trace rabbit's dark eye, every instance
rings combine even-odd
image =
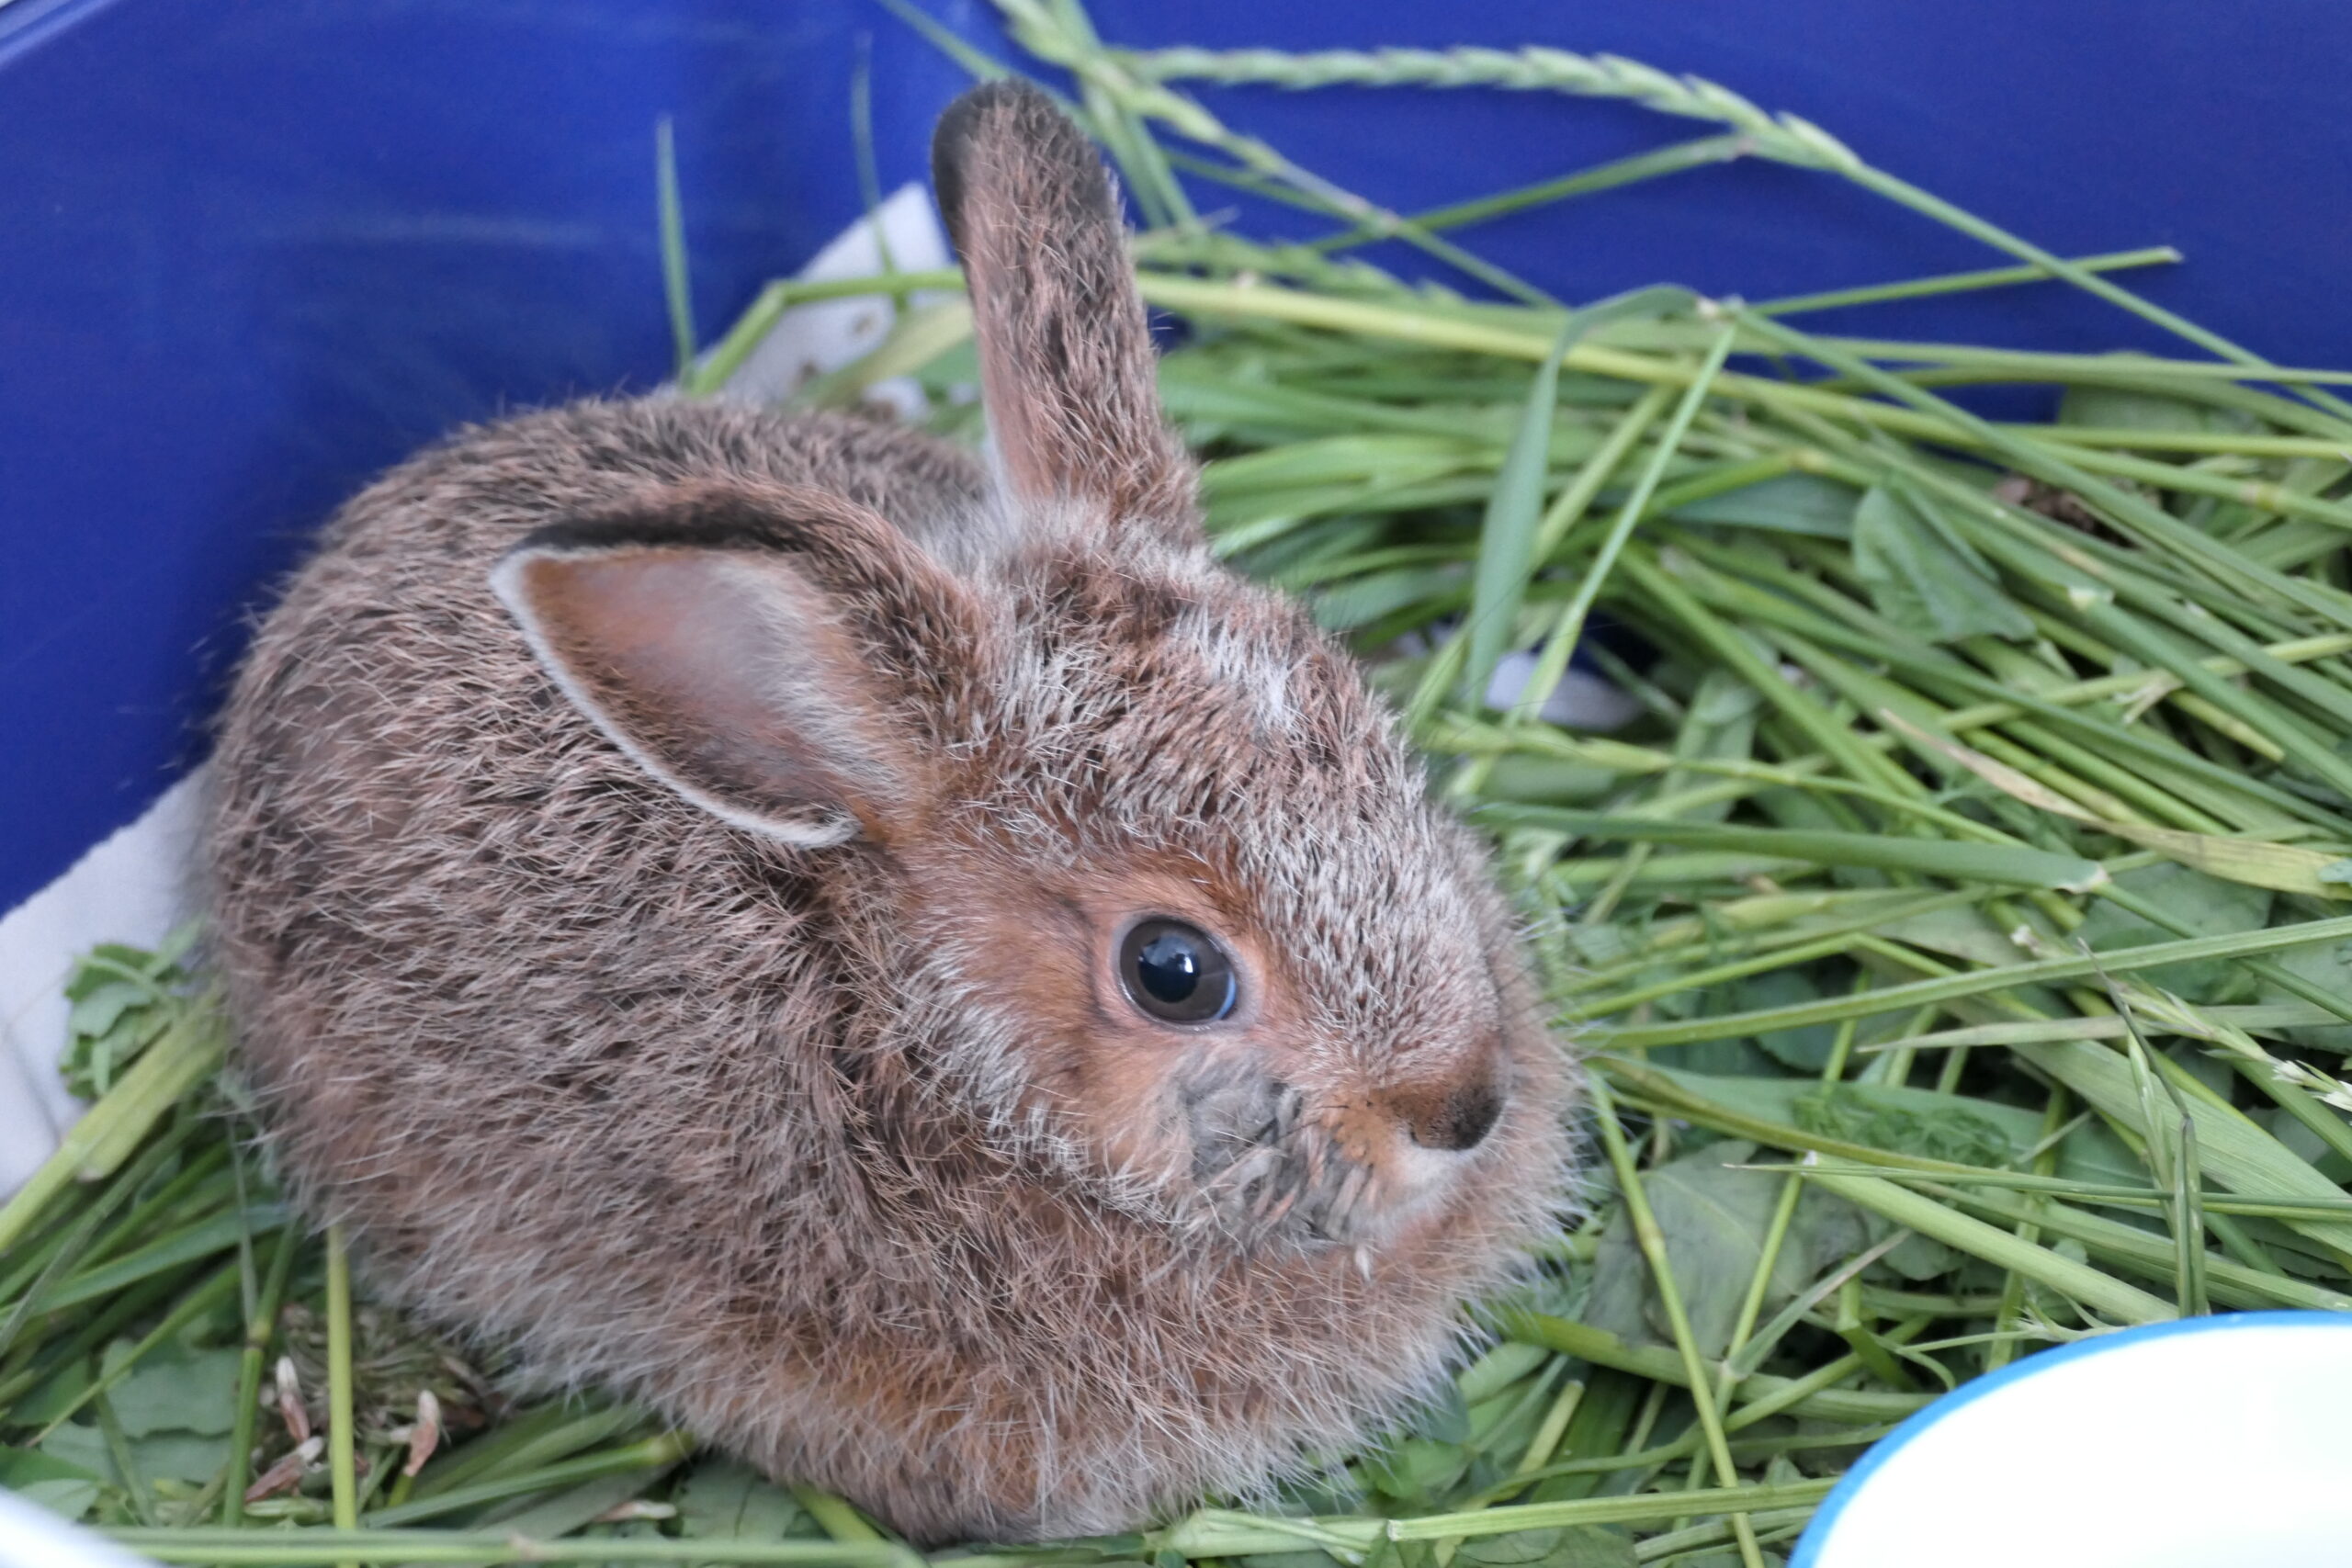
[[[1164,1021],[1187,1024],[1213,1021],[1227,1016],[1238,999],[1238,986],[1231,961],[1219,946],[1200,929],[1175,919],[1154,918],[1138,922],[1123,942],[1119,962],[1120,979],[1131,1001],[1147,1015]]]

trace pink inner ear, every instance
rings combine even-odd
[[[747,595],[725,583],[725,565],[700,552],[642,550],[597,557],[540,558],[524,565],[526,592],[558,652],[583,681],[609,690],[613,698],[645,709],[639,723],[654,726],[691,716],[695,728],[712,728],[748,739],[770,739],[776,716],[758,699],[752,672],[763,662],[771,632]]]
[[[797,842],[832,841],[880,826],[889,794],[874,723],[878,712],[857,652],[819,594],[785,560],[733,549],[646,547],[588,554],[525,556],[514,566],[514,591],[551,671],[581,707],[650,772],[718,815]]]

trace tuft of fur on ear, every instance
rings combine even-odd
[[[1165,423],[1156,390],[1156,363],[1142,302],[1134,284],[1114,181],[1091,143],[1040,90],[1025,83],[1002,79],[972,89],[948,107],[932,142],[933,179],[939,203],[966,273],[975,319],[983,400],[1008,485],[1016,498],[1035,503],[1074,499],[1101,505],[1114,526],[1126,521],[1190,525],[1194,474],[1181,443]]]
[[[926,805],[920,713],[940,695],[941,658],[960,668],[973,660],[976,622],[958,588],[885,521],[844,500],[813,491],[696,489],[657,493],[630,513],[553,525],[529,534],[494,567],[491,584],[560,688],[603,732],[652,776],[724,820],[800,847],[820,849],[863,836],[887,844],[919,819]]]

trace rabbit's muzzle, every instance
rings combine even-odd
[[[1192,1150],[1193,1224],[1246,1249],[1273,1244],[1361,1246],[1379,1240],[1418,1200],[1452,1178],[1429,1151],[1464,1152],[1479,1144],[1502,1113],[1503,1096],[1488,1082],[1467,1085],[1411,1111],[1363,1099],[1317,1105],[1298,1088],[1269,1075],[1230,1068],[1186,1085],[1181,1095]]]

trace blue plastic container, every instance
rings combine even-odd
[[[205,723],[251,610],[323,513],[370,474],[454,423],[569,395],[650,387],[669,360],[653,216],[653,124],[675,116],[699,326],[707,334],[858,214],[848,86],[860,54],[871,55],[876,154],[885,188],[921,176],[930,120],[964,76],[873,0],[572,0],[552,6],[459,0],[16,0],[0,7],[0,911],[44,884],[202,755]],[[2352,9],[2312,0],[2224,7],[2192,1],[1790,0],[1770,8],[1715,0],[1650,6],[1102,0],[1095,19],[1118,42],[1301,47],[1542,42],[1694,72],[1826,125],[1880,164],[2064,253],[2176,243],[2191,264],[2140,282],[2152,296],[2283,361],[2352,365],[2352,293],[2338,286],[2352,238],[2352,121],[2341,109]],[[1754,298],[1990,264],[1997,257],[1830,178],[1748,162],[1509,220],[1464,237],[1498,260],[1571,299],[1661,278]],[[1208,92],[1216,110],[1329,176],[1403,209],[1498,189],[1708,130],[1623,105],[1510,94]],[[2159,344],[2139,325],[2049,286],[1867,318],[1867,330],[2080,348]],[[1012,53],[978,0],[918,0],[983,49]],[[1258,232],[1315,232],[1311,219],[1248,207]]]

